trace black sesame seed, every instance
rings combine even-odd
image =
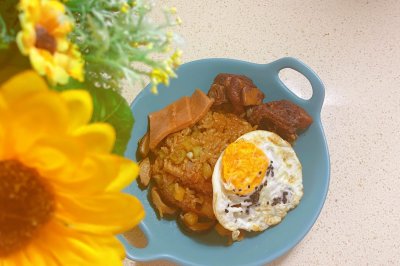
[[[225,213],[228,213],[230,211],[226,209],[225,208]]]
[[[250,189],[250,185],[248,185],[248,189]]]
[[[274,206],[281,203],[282,202],[282,198],[278,197],[277,197],[273,199],[273,204],[272,202],[271,206]]]
[[[261,173],[263,172],[259,171],[259,175],[261,175]]]
[[[243,189],[239,189],[239,192],[243,191],[241,190]]]
[[[285,205],[287,201],[286,195],[287,197],[288,193],[288,192],[284,191],[283,194],[282,201]]]

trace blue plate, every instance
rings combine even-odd
[[[178,71],[178,78],[171,81],[170,88],[160,86],[158,96],[152,95],[147,87],[140,93],[132,103],[131,108],[136,120],[133,132],[126,154],[131,159],[136,160],[137,143],[147,130],[149,113],[160,109],[183,96],[192,94],[197,87],[207,92],[215,76],[220,72],[242,74],[251,78],[257,86],[265,92],[267,101],[283,99],[288,99],[302,107],[313,117],[314,121],[310,128],[298,138],[294,148],[303,166],[303,173],[304,195],[298,207],[290,212],[281,223],[259,234],[250,235],[242,241],[229,246],[225,246],[225,241],[214,232],[198,235],[188,235],[177,224],[175,220],[159,220],[147,197],[148,190],[142,191],[134,181],[125,191],[136,196],[143,202],[147,217],[139,225],[147,236],[149,245],[142,249],[136,248],[129,244],[126,239],[120,237],[126,247],[127,255],[130,259],[138,261],[146,261],[158,259],[166,259],[180,264],[191,265],[261,265],[276,259],[295,246],[309,231],[316,220],[323,206],[328,189],[330,168],[328,150],[321,123],[320,113],[324,98],[324,86],[316,74],[302,62],[293,58],[283,58],[268,64],[258,64],[229,59],[204,59],[183,64]],[[278,74],[283,68],[291,68],[301,73],[310,81],[313,91],[312,98],[308,100],[300,99],[287,88],[280,80]]]

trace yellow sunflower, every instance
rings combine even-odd
[[[65,7],[61,2],[54,0],[21,0],[19,6],[21,12],[20,17],[20,21],[22,29],[17,36],[17,43],[22,53],[29,56],[33,68],[41,75],[47,76],[50,82],[54,84],[67,84],[69,76],[83,82],[83,69],[84,63],[78,50],[76,45],[72,44],[68,39],[68,35],[71,31],[73,27],[73,23],[65,13]]]
[[[113,265],[120,264],[124,255],[124,249],[115,235],[126,231],[136,225],[144,216],[144,211],[139,201],[135,197],[119,192],[132,182],[138,172],[138,166],[130,160],[111,154],[115,139],[115,132],[110,125],[103,123],[88,124],[92,114],[92,104],[90,96],[86,91],[74,90],[58,93],[48,89],[44,80],[33,71],[28,71],[15,76],[0,86],[0,265]]]

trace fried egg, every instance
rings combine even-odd
[[[223,227],[233,232],[233,236],[238,234],[240,229],[248,231],[262,231],[278,223],[286,216],[287,212],[298,205],[303,195],[302,174],[301,164],[290,144],[273,132],[257,130],[245,134],[229,145],[220,156],[215,166],[212,177],[213,193],[213,208],[216,218]]]

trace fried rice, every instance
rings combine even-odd
[[[227,145],[233,142],[242,135],[248,132],[255,130],[247,121],[233,114],[208,111],[204,118],[191,127],[170,135],[163,140],[153,152],[151,163],[151,172],[161,196],[165,202],[172,206],[178,207],[182,213],[192,212],[197,214],[200,218],[215,219],[212,204],[212,183],[211,179],[214,167],[218,158]]]

